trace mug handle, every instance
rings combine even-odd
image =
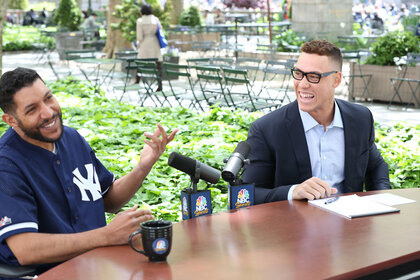
[[[142,229],[140,227],[140,229],[130,235],[129,240],[129,244],[131,248],[137,252],[142,254],[146,256],[146,255],[145,251],[139,250],[135,248],[132,242],[132,238],[136,235],[141,233]]]

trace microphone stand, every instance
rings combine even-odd
[[[240,175],[236,175],[234,179],[229,182],[228,195],[228,210],[246,207],[254,205],[254,190],[255,188],[253,182],[252,184],[244,183],[240,176],[246,170],[246,166],[250,164],[250,160],[246,158],[243,162],[243,169]]]
[[[201,164],[198,160],[196,163],[194,176],[192,175],[190,176],[191,182],[190,186],[185,191],[181,191],[181,198],[182,214],[183,220],[194,218],[200,216],[207,215],[212,213],[211,194],[211,190],[205,190],[197,191],[197,185],[201,176]]]

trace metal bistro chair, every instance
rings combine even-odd
[[[123,98],[126,92],[134,92],[132,91],[139,93],[140,89],[141,90],[145,88],[139,83],[135,83],[131,85],[130,84],[130,80],[131,82],[132,75],[137,75],[137,69],[138,67],[136,63],[137,61],[152,62],[156,63],[158,59],[156,58],[149,58],[139,59],[135,57],[131,57],[130,56],[126,57],[121,57],[117,58],[125,62],[125,73],[124,84],[122,85],[114,86],[114,90],[118,90],[123,92],[122,93],[119,99],[120,102]]]
[[[247,70],[242,70],[227,68],[222,68],[223,76],[225,84],[225,88],[230,102],[235,109],[240,108],[245,109],[249,111],[258,111],[268,109],[270,110],[278,107],[282,104],[278,104],[276,99],[268,98],[255,95],[250,84],[250,82],[247,76]]]
[[[185,100],[189,102],[189,107],[193,107],[200,110],[204,111],[201,103],[206,101],[203,95],[196,92],[195,93],[189,65],[184,65],[164,62],[163,64],[163,68],[165,75],[168,80],[167,82],[170,89],[170,93],[179,103],[182,107],[181,101]]]
[[[225,94],[224,87],[224,83],[222,73],[220,67],[204,66],[194,66],[197,73],[197,78],[201,91],[201,92],[207,103],[209,107],[218,103],[222,106],[228,106],[228,107],[232,105],[228,100]]]
[[[213,50],[214,48],[214,42],[212,41],[192,41],[191,43],[191,47],[192,51],[197,51],[200,55],[201,56],[205,55],[208,52]]]
[[[408,108],[409,104],[414,104],[414,106],[420,107],[420,101],[417,97],[417,95],[420,91],[420,78],[407,78],[408,67],[414,65],[420,64],[420,53],[407,53],[407,62],[405,66],[401,77],[394,77],[390,78],[390,80],[394,90],[394,94],[391,99],[388,105],[388,109],[390,107],[395,97],[398,97],[400,103],[403,104],[401,95],[404,89],[408,91],[409,88],[409,94],[411,94],[410,100],[406,103]],[[402,88],[405,83],[409,87]]]
[[[269,60],[265,61],[266,66],[263,70],[264,74],[262,84],[257,94],[266,97],[278,100],[281,106],[286,100],[290,103],[292,101],[290,96],[295,96],[293,89],[290,85],[291,81],[291,74],[290,70],[293,66],[292,62],[284,61]]]
[[[370,97],[369,85],[371,81],[373,74],[369,74],[363,73],[360,62],[362,55],[365,51],[361,50],[347,50],[342,51],[343,59],[349,60],[351,61],[350,66],[351,67],[349,75],[343,75],[344,81],[349,93],[349,100],[356,100],[355,93],[355,89],[356,91],[355,84],[356,84],[355,80],[360,79],[362,83],[360,89],[362,90],[362,94],[360,95],[360,99],[364,99],[364,100],[368,101]]]
[[[250,84],[253,88],[255,81],[256,81],[259,74],[262,73],[261,64],[262,60],[258,58],[242,57],[238,57],[234,66],[234,69],[243,70],[247,70],[247,74],[250,81]]]
[[[137,74],[140,78],[140,82],[144,87],[144,92],[139,89],[138,93],[140,100],[139,102],[142,107],[144,103],[148,98],[153,102],[155,106],[163,106],[165,101],[166,101],[170,104],[165,95],[161,91],[157,92],[156,90],[158,87],[159,80],[161,79],[160,75],[158,72],[157,66],[155,62],[136,61],[137,67]],[[163,101],[160,100],[159,95],[164,97]]]
[[[36,269],[32,267],[26,266],[22,266],[18,267],[0,263],[0,277],[6,278],[21,279],[33,279],[36,274]]]

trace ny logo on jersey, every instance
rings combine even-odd
[[[95,201],[101,198],[102,197],[101,192],[101,190],[97,174],[92,164],[86,164],[85,166],[87,173],[87,178],[84,178],[80,173],[79,169],[77,167],[73,172],[74,176],[73,181],[77,186],[80,190],[83,202],[84,201],[90,201],[89,197],[87,195],[86,191],[89,191],[92,197],[93,201]]]

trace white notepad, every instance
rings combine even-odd
[[[360,217],[374,215],[389,213],[397,212],[401,211],[398,209],[393,207],[378,203],[374,201],[366,199],[357,195],[351,195],[347,196],[342,196],[337,200],[331,203],[325,204],[330,198],[308,201],[310,204],[321,208],[338,214],[350,219]]]

